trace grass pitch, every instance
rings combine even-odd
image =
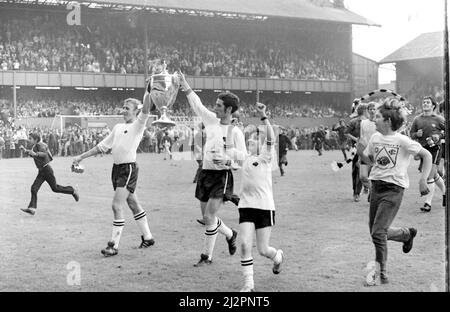
[[[120,244],[119,255],[111,258],[104,258],[100,252],[110,238],[113,215],[111,209],[113,193],[110,178],[112,163],[111,155],[84,160],[85,171],[82,175],[70,172],[71,158],[56,157],[52,164],[58,183],[62,185],[79,185],[81,199],[78,203],[69,195],[53,193],[45,182],[38,195],[38,208],[35,216],[26,215],[18,209],[28,206],[31,185],[37,173],[32,159],[0,159],[0,291],[196,291],[201,292],[238,291],[242,285],[239,251],[233,256],[229,256],[224,236],[218,236],[211,267],[194,268],[203,247],[204,229],[194,220],[200,216],[199,202],[194,198],[195,186],[192,182],[196,167],[196,161],[165,161],[162,154],[138,154],[139,174],[137,194],[146,211],[156,244],[147,250],[136,249],[140,242],[140,233],[129,208],[125,210],[126,221]],[[284,250],[286,262],[280,275],[273,275],[270,261],[254,252],[255,287],[257,291],[277,292],[336,291],[445,291],[445,213],[441,203],[441,194],[437,189],[431,213],[421,213],[419,209],[423,202],[419,196],[417,162],[413,161],[409,170],[411,186],[405,193],[402,205],[393,226],[414,226],[419,230],[410,254],[403,254],[401,243],[389,242],[388,269],[390,284],[369,288],[363,286],[366,264],[374,258],[374,249],[368,230],[368,205],[366,195],[362,195],[359,203],[352,202],[351,169],[348,165],[335,174],[330,167],[330,161],[342,159],[341,152],[329,151],[319,158],[315,151],[289,151],[288,156],[289,163],[284,178],[276,171],[272,172],[276,207],[276,224],[272,232],[271,245]],[[238,229],[238,211],[234,205],[227,203],[218,214],[228,226]],[[235,191],[239,191],[240,173],[235,173]],[[79,266],[79,285],[73,277]]]

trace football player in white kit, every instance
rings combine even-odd
[[[234,183],[232,168],[232,162],[240,159],[233,157],[226,157],[226,151],[231,150],[246,153],[245,139],[244,135],[240,129],[231,124],[232,114],[239,109],[239,98],[232,93],[227,92],[219,94],[214,107],[214,112],[210,111],[202,104],[201,100],[190,87],[183,74],[179,72],[181,85],[193,110],[201,119],[205,127],[206,139],[203,158],[202,169],[198,176],[195,197],[199,200],[205,226],[204,248],[199,261],[193,266],[198,267],[212,264],[212,256],[218,232],[226,237],[230,255],[234,255],[237,249],[236,244],[237,231],[225,225],[218,216],[218,211],[226,201],[237,202],[233,193]]]
[[[272,161],[275,156],[274,147],[276,138],[271,125],[266,115],[266,105],[257,102],[256,109],[260,116],[264,126],[258,128],[257,132],[252,134],[248,142],[249,155],[245,158],[242,167],[242,177],[239,207],[239,216],[241,243],[241,266],[244,279],[244,285],[240,292],[254,292],[253,265],[252,249],[253,245],[253,237],[256,231],[256,245],[258,250],[261,255],[270,259],[274,262],[272,270],[274,274],[279,274],[284,257],[282,250],[271,247],[269,243],[272,227],[275,223],[275,208],[273,196],[272,181]]]
[[[117,255],[120,239],[125,222],[122,207],[128,206],[131,210],[138,225],[142,233],[140,248],[146,248],[152,246],[155,242],[149,228],[145,211],[142,207],[135,192],[138,178],[138,166],[136,163],[136,151],[142,138],[152,105],[147,87],[142,104],[138,99],[129,98],[123,101],[123,115],[125,122],[115,125],[111,133],[96,146],[90,150],[74,158],[73,162],[75,166],[84,159],[100,153],[104,153],[111,149],[114,163],[112,170],[112,184],[115,192],[112,204],[112,208],[114,216],[112,234],[112,236],[105,249],[101,250],[102,254],[106,257]]]

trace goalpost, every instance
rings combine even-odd
[[[52,129],[59,129],[62,133],[65,129],[69,127],[74,126],[84,129],[93,128],[102,128],[107,127],[111,129],[118,123],[124,123],[123,115],[58,115],[54,117],[51,126]],[[153,121],[157,119],[158,115],[151,115],[146,126],[150,126]]]

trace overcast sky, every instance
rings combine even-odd
[[[353,26],[353,51],[376,61],[379,61],[422,33],[440,31],[444,30],[444,0],[345,0],[345,4],[348,9],[367,18],[380,25],[382,27]],[[395,74],[392,70],[380,70],[379,79],[380,83],[385,83],[395,79]],[[386,64],[382,67],[389,67]]]

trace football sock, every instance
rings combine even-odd
[[[145,240],[148,240],[152,238],[152,235],[150,231],[145,211],[143,211],[133,216],[138,225],[143,235]]]
[[[276,249],[272,247],[268,247],[269,251],[269,254],[274,254],[271,258],[273,262],[277,264],[281,262],[282,259],[280,250],[276,250]]]
[[[444,182],[441,176],[439,174],[437,179],[435,179],[435,183],[443,194],[445,194],[445,187]]]
[[[220,218],[217,218],[217,222],[218,232],[226,236],[227,239],[230,239],[232,237],[233,233],[231,229],[224,224]]]
[[[250,259],[241,259],[241,266],[243,274],[244,280],[244,285],[252,289],[254,288],[253,271],[253,258],[248,258]]]
[[[435,189],[435,185],[434,178],[433,180],[429,180],[427,183],[428,189],[429,189],[429,193],[426,195],[425,196],[425,203],[426,203],[431,206],[431,203],[434,195]]]
[[[111,242],[112,241],[115,243],[114,248],[118,249],[119,244],[122,232],[124,227],[125,221],[126,220],[123,219],[119,220],[113,220],[113,226]]]
[[[212,254],[214,249],[216,238],[217,238],[218,228],[217,222],[215,222],[211,225],[206,225],[205,237],[204,244],[204,254],[208,255],[208,259],[211,260],[212,258]]]

